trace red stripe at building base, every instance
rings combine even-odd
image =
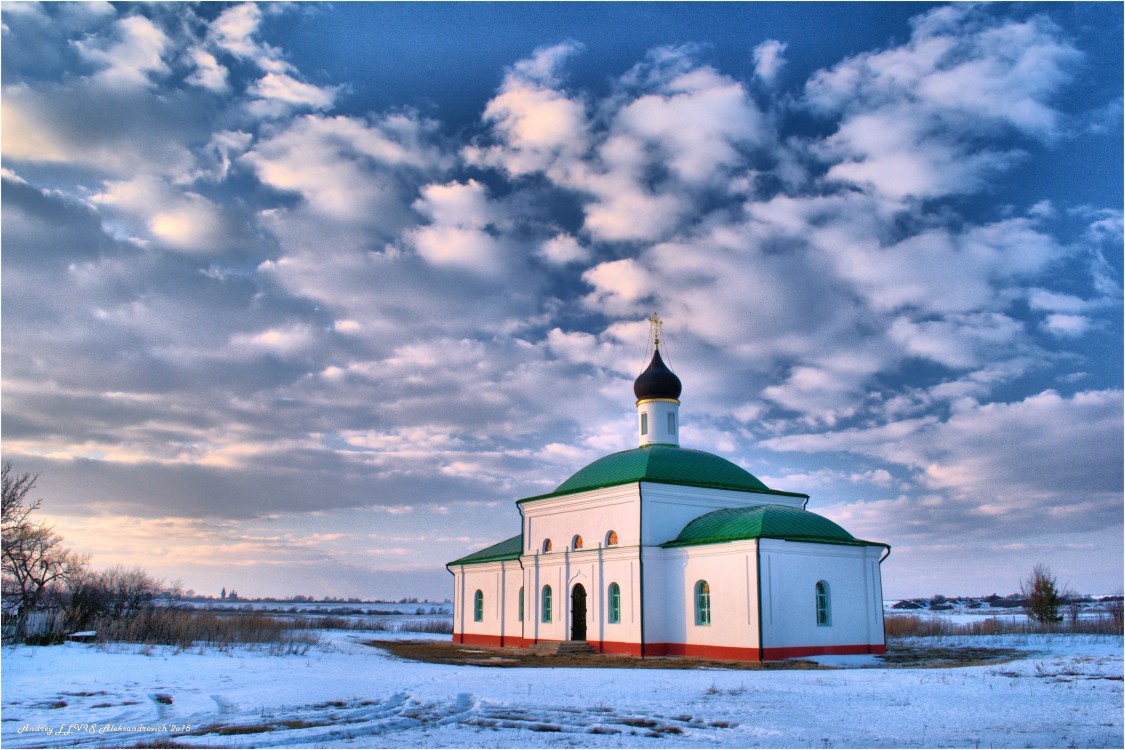
[[[757,648],[675,643],[650,643],[644,645],[643,655],[653,657],[665,656],[744,661],[771,661],[822,655],[878,655],[887,653],[885,644],[820,645]],[[452,639],[456,643],[493,647],[505,647],[524,648],[540,643],[553,643],[558,641],[525,639],[517,637],[506,637],[484,634],[455,634]],[[590,640],[590,645],[600,653],[627,655],[642,657],[642,646],[638,643]]]

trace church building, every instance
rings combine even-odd
[[[455,584],[453,640],[465,644],[524,647],[546,642],[585,641],[599,652],[649,656],[682,656],[759,661],[828,654],[879,654],[885,652],[880,565],[889,553],[889,545],[857,539],[833,521],[807,510],[808,495],[771,489],[750,473],[720,456],[679,446],[681,382],[660,357],[660,319],[653,315],[653,359],[634,382],[639,447],[600,458],[572,475],[552,492],[518,500],[521,533],[447,564]]]

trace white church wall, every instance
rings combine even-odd
[[[718,658],[757,658],[758,640],[756,554],[756,541],[749,540],[722,544],[666,549],[657,548],[645,551],[645,640],[651,644],[650,652]],[[710,623],[696,622],[696,584],[701,581],[708,583],[710,603]]]
[[[524,624],[525,638],[535,641],[569,640],[572,634],[573,616],[571,599],[575,585],[582,585],[586,592],[586,640],[605,645],[610,650],[626,650],[622,644],[639,642],[640,628],[639,602],[635,596],[637,585],[636,547],[613,546],[528,555],[523,558],[525,587],[535,591],[534,619]],[[620,622],[609,623],[608,586],[617,582],[621,593]],[[549,622],[543,622],[543,588],[551,585],[551,617]]]
[[[662,544],[676,538],[687,523],[712,510],[772,504],[801,508],[806,501],[806,497],[733,491],[717,489],[641,482],[640,495],[642,502],[642,522],[641,537],[645,545]]]
[[[552,553],[556,554],[573,548],[574,536],[581,535],[585,550],[608,545],[607,536],[610,531],[616,532],[618,546],[638,545],[640,536],[638,507],[639,501],[637,484],[605,488],[560,497],[537,500],[522,504],[524,543],[524,554],[531,554],[543,551],[544,540],[551,539]]]
[[[851,648],[858,653],[866,653],[872,645],[882,646],[884,642],[881,607],[881,590],[878,560],[884,549],[880,547],[816,544],[772,540],[761,540],[762,636],[767,659],[812,653],[811,649],[832,647],[837,653],[843,648]],[[828,588],[828,624],[818,624],[816,590],[817,581],[824,581]]]
[[[518,575],[511,575],[511,562],[494,562],[463,566],[455,570],[457,594],[454,604],[455,622],[455,632],[470,638],[472,642],[499,645],[502,636],[506,635],[506,627],[510,622],[504,599],[512,582],[520,580]],[[476,620],[476,594],[479,590],[482,596],[481,620]]]

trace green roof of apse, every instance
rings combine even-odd
[[[676,547],[751,539],[766,538],[823,543],[871,546],[887,546],[882,544],[857,539],[833,521],[814,513],[796,508],[778,505],[760,505],[747,507],[716,510],[698,517],[687,524],[675,539],[661,546]]]
[[[577,472],[550,493],[520,500],[523,502],[641,481],[804,497],[807,495],[772,490],[750,473],[728,460],[707,452],[666,445],[649,445],[635,449],[615,453],[596,460]]]
[[[521,555],[523,544],[522,533],[513,537],[448,563],[446,566],[482,563],[516,559]]]

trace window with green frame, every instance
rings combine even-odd
[[[620,616],[621,594],[619,585],[614,582],[609,585],[608,590],[608,623],[615,624],[620,622]]]
[[[818,626],[831,626],[829,586],[824,580],[817,582],[815,588],[816,614],[816,621]]]
[[[550,585],[545,585],[542,590],[541,613],[542,622],[549,623],[552,621],[552,591]]]
[[[695,625],[711,625],[710,589],[709,585],[706,581],[700,580],[695,584]]]
[[[482,590],[476,590],[474,597],[474,621],[479,622],[483,621],[484,599]]]
[[[523,623],[525,614],[524,591],[524,587],[521,586],[518,593],[518,621]]]

